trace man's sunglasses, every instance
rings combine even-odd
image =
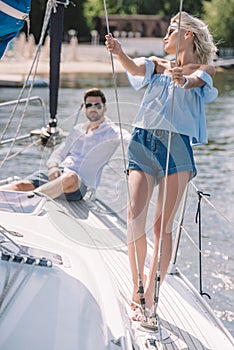
[[[101,103],[87,103],[86,105],[85,103],[85,108],[88,109],[92,107],[96,107],[95,108],[100,110],[103,106]]]

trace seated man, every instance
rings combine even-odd
[[[64,194],[67,200],[79,200],[83,198],[89,186],[92,189],[96,189],[100,182],[101,175],[103,168],[108,162],[120,143],[121,140],[119,127],[113,123],[109,123],[105,116],[106,108],[106,98],[102,91],[96,88],[85,91],[84,98],[84,110],[89,122],[76,125],[71,131],[64,142],[53,152],[47,163],[48,171],[40,171],[33,174],[25,179],[1,187],[1,190],[26,191],[31,191],[43,193],[54,199]],[[130,139],[130,135],[126,130],[122,130],[125,140]]]

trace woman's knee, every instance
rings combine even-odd
[[[141,221],[142,219],[144,222],[147,215],[148,206],[148,202],[146,202],[139,200],[135,200],[134,198],[130,200],[130,201],[127,208],[127,213],[128,221],[136,220]]]
[[[173,218],[168,219],[170,220],[165,220],[164,222],[163,229],[163,233],[169,234],[172,233],[173,223]],[[155,238],[158,238],[160,234],[162,227],[161,221],[161,217],[155,221],[154,224],[154,232]]]

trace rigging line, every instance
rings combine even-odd
[[[170,113],[170,126],[168,136],[167,154],[166,159],[166,163],[165,176],[163,196],[162,210],[160,230],[158,252],[157,269],[155,281],[155,287],[154,310],[154,315],[156,318],[156,313],[159,300],[160,284],[161,280],[161,276],[160,271],[162,255],[163,235],[165,212],[165,211],[167,192],[168,178],[169,160],[171,144],[172,124],[173,115],[174,109],[175,87],[175,84],[173,82],[172,97]],[[180,0],[179,16],[178,31],[178,35],[176,49],[176,65],[178,65],[178,56],[180,40],[181,24],[181,18],[182,12],[183,0]]]
[[[207,258],[207,254],[206,256],[198,246],[197,244],[191,236],[189,232],[187,231],[183,225],[181,225],[181,227],[182,231],[183,231],[194,246],[196,248],[197,252],[201,253],[204,258]]]
[[[124,168],[126,174],[126,167],[127,169],[126,162],[126,158],[125,154],[123,138],[122,125],[120,114],[119,101],[117,87],[117,82],[114,64],[113,55],[110,51],[111,63],[113,76],[114,84],[115,96],[116,100],[117,112],[119,126],[120,130],[121,138],[121,143],[123,156]],[[106,5],[106,1],[104,0],[104,6],[105,16],[107,29],[108,35],[110,32],[109,23]]]
[[[30,75],[31,75],[32,70],[36,60],[37,59],[41,49],[48,24],[50,17],[52,7],[51,1],[55,1],[53,0],[49,0],[47,4],[47,6],[44,18],[44,22],[42,28],[41,36],[39,42],[34,58],[25,82],[23,86],[20,94],[18,98],[18,100],[21,99],[22,95],[24,91]],[[18,105],[16,103],[16,105],[10,116],[9,121],[2,133],[0,140],[3,138],[15,113],[15,111]]]
[[[197,187],[195,185],[193,181],[191,181],[191,183],[197,193],[199,192],[201,196],[215,211],[226,221],[231,224],[232,224],[231,220],[227,218],[224,214],[211,203],[211,201],[209,201],[209,199],[200,192],[199,191]]]
[[[4,164],[5,162],[8,158],[8,157],[12,150],[16,142],[18,134],[19,134],[23,121],[24,120],[26,111],[29,104],[29,100],[33,86],[34,85],[31,85],[29,90],[28,95],[27,101],[25,104],[22,115],[21,116],[18,124],[14,138],[8,150],[6,155],[5,156],[0,165],[0,169]],[[19,105],[19,103],[18,101],[14,109],[14,113],[12,117],[12,119],[14,115],[18,105]],[[22,93],[20,97],[21,99],[22,95]],[[25,86],[26,88],[26,83]],[[8,125],[10,125],[9,123]]]
[[[130,214],[131,218],[133,218],[130,191],[128,180],[128,176],[126,162],[126,156],[125,154],[123,138],[122,125],[120,114],[119,101],[117,87],[116,75],[115,70],[113,56],[112,52],[110,52],[111,63],[112,69],[112,73],[113,77],[115,94],[117,109],[118,120],[121,138],[121,145],[123,158],[124,168],[127,190],[127,198],[128,196]],[[133,223],[133,219],[132,219],[131,220],[131,226],[133,237],[133,241],[136,260],[137,269],[138,273],[138,282],[139,288],[138,292],[140,296],[140,299],[141,305],[145,316],[146,309],[145,311],[144,289],[142,277],[144,277],[140,275],[140,266],[138,253],[136,243],[136,236]],[[106,23],[107,31],[108,35],[110,32],[108,16],[106,4],[106,0],[103,0],[104,6],[105,17]]]
[[[74,122],[73,126],[75,126],[77,123],[80,116],[80,114],[83,108],[84,104],[82,102],[77,112],[72,115],[73,118],[74,114],[76,116]]]
[[[211,255],[210,257],[202,251],[194,240],[189,233],[182,224],[181,228],[195,248],[205,259],[208,264],[213,267],[214,265],[213,259],[212,261],[211,259]],[[215,272],[223,282],[226,287],[229,286],[227,282],[225,280],[223,276],[221,275],[219,270],[215,269],[213,269],[213,273]]]
[[[18,98],[18,101],[13,109],[8,122],[0,138],[0,142],[2,140],[9,127],[10,124],[14,116],[16,111],[19,104],[19,101],[22,97],[27,85],[29,78],[32,73],[34,67],[34,72],[32,81],[30,85],[29,91],[27,95],[27,99],[26,103],[24,107],[23,113],[21,117],[15,135],[15,139],[19,133],[20,129],[22,125],[29,102],[29,100],[32,90],[38,65],[43,41],[49,21],[52,9],[54,6],[54,0],[49,0],[47,3],[46,11],[40,39],[39,42],[36,52],[28,74],[21,91]],[[0,164],[0,169],[4,164],[10,153],[13,147],[14,147],[15,141],[13,141],[5,157]]]
[[[8,161],[20,154],[24,152],[33,146],[39,144],[41,144],[41,140],[39,139],[35,141],[23,148],[23,149],[16,152],[12,154],[7,156],[5,160],[6,161]]]

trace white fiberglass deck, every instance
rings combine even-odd
[[[159,331],[150,333],[141,327],[139,322],[133,321],[130,303],[132,288],[126,241],[126,223],[103,203],[97,200],[73,202],[60,201],[56,202],[39,195],[29,194],[0,192],[1,196],[0,207],[2,247],[7,250],[12,243],[10,239],[4,238],[4,231],[24,249],[29,248],[29,256],[34,255],[51,259],[54,263],[52,268],[28,265],[22,261],[14,262],[14,254],[8,256],[13,258],[8,260],[1,254],[0,269],[1,275],[0,284],[1,296],[0,321],[0,347],[5,350],[22,349],[23,344],[35,349],[78,350],[116,350],[120,349],[132,350],[131,342],[136,350],[156,349],[173,350],[234,350],[234,341],[196,290],[176,268],[174,274],[168,274],[161,288],[158,309],[158,318],[161,324],[162,338]],[[152,253],[152,242],[148,241],[148,256],[146,262],[149,266],[149,257]],[[13,276],[17,271],[17,279]]]
[[[163,330],[166,330],[166,338],[163,342],[163,349],[172,350],[182,349],[197,350],[234,350],[234,345],[233,340],[229,334],[225,330],[210,308],[184,276],[177,271],[174,275],[168,274],[160,290],[160,300],[158,308],[159,319],[161,320]],[[64,205],[76,219],[82,227],[92,238],[104,259],[110,270],[119,289],[123,299],[137,343],[141,349],[147,349],[150,345],[146,341],[147,338],[154,339],[154,333],[150,333],[139,330],[139,322],[135,322],[131,320],[131,314],[130,301],[132,289],[131,277],[128,260],[126,240],[126,227],[122,220],[108,210],[97,202],[87,203],[83,201],[73,203],[59,202]],[[152,242],[149,242],[149,255],[152,251]],[[156,341],[156,345],[159,349],[162,344]],[[85,238],[83,237],[84,241],[79,243],[85,244]],[[77,240],[81,239],[77,234]],[[152,350],[156,347],[151,345]]]

